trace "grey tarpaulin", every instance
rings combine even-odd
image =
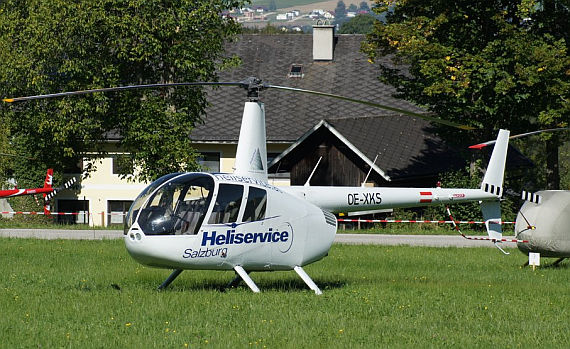
[[[536,252],[545,257],[570,257],[570,191],[559,191],[549,190],[535,193],[542,197],[541,203],[537,204],[530,202],[525,202],[517,216],[515,227],[515,235],[520,239],[529,240],[529,243],[518,243],[517,246],[523,253]],[[529,225],[535,228],[529,228]]]

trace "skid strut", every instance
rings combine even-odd
[[[158,288],[158,290],[161,290],[169,286],[180,274],[183,270],[181,269],[175,269],[171,274]]]
[[[240,266],[238,265],[234,267],[234,269],[241,279],[245,281],[245,282],[254,293],[259,293],[260,291],[256,284],[253,281],[249,276],[248,273]],[[236,281],[237,277],[231,282],[233,283]],[[237,280],[236,285],[238,281]]]
[[[296,266],[294,269],[295,271],[303,280],[309,287],[311,289],[315,292],[316,295],[320,295],[323,293],[322,292],[314,282],[304,270],[300,266]]]

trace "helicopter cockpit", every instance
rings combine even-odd
[[[251,186],[248,188],[241,184],[227,183],[221,183],[216,187],[213,176],[203,173],[174,173],[162,177],[148,186],[137,198],[133,203],[127,217],[125,225],[125,235],[136,220],[144,235],[194,235],[198,233],[205,219],[207,224],[224,224],[238,222],[248,222],[265,219],[267,200],[267,194],[265,190]],[[240,210],[244,195],[248,198],[244,209]],[[215,202],[211,205],[212,197],[215,197]],[[209,207],[212,206],[211,211],[208,215]],[[243,212],[239,218],[239,212]]]

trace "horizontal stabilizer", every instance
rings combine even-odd
[[[531,202],[536,204],[540,204],[542,202],[542,198],[540,195],[533,193],[528,192],[526,191],[522,191],[521,198],[523,200]]]

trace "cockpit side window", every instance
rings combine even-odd
[[[254,187],[249,188],[247,203],[244,211],[243,222],[249,222],[254,221],[263,220],[265,217],[267,202],[267,195],[266,190]]]
[[[209,189],[202,186],[191,186],[185,188],[180,194],[180,199],[176,208],[176,217],[178,218],[174,227],[176,235],[185,234],[197,234],[205,215],[208,205],[211,192]]]
[[[208,222],[210,224],[219,224],[236,222],[240,208],[244,190],[242,185],[228,184],[220,184],[216,200]]]

